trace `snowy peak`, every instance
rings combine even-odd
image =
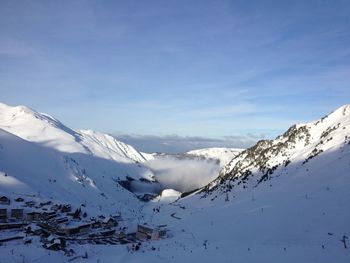
[[[22,105],[14,106],[13,107],[6,104],[0,102],[0,113],[2,114],[6,113],[13,114],[18,114],[22,113],[29,114],[34,114],[35,112],[26,106]]]
[[[135,162],[133,161],[141,162],[145,161],[144,156],[131,146],[118,141],[109,135],[98,132],[90,131],[75,131],[69,128],[56,119],[45,113],[39,113],[25,106],[18,106],[12,107],[2,103],[0,105],[0,128],[5,130],[28,141],[39,143],[44,146],[55,149],[62,152],[71,153],[78,153],[89,154],[104,158],[126,163]]]
[[[48,147],[56,149],[63,152],[82,152],[86,153],[86,149],[78,143],[80,140],[79,135],[71,129],[65,126],[57,120],[46,114],[39,113],[25,106],[18,106],[12,107],[1,103],[0,110],[0,128],[1,128],[26,140],[38,143]]]
[[[8,122],[13,121],[19,119],[36,119],[47,122],[48,123],[57,128],[61,128],[62,129],[70,132],[74,135],[74,131],[70,129],[65,126],[60,122],[51,116],[45,113],[39,113],[28,107],[23,105],[15,106],[10,106],[3,103],[0,103],[0,118],[1,122]]]
[[[344,105],[328,115],[328,117],[333,118],[344,116],[349,116],[350,114],[350,104],[345,104],[347,105]]]

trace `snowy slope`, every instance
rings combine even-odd
[[[154,225],[167,223],[171,228],[172,239],[168,239],[161,243],[152,243],[160,252],[154,253],[148,248],[148,262],[161,262],[165,259],[180,262],[293,262],[350,262],[349,248],[345,249],[341,240],[344,235],[349,237],[350,208],[350,145],[346,144],[328,154],[323,154],[310,161],[303,167],[290,169],[288,174],[284,174],[256,187],[243,188],[242,184],[226,194],[214,190],[212,195],[204,197],[200,194],[189,196],[172,204],[162,203],[154,203],[155,207],[160,207],[160,212],[152,215],[151,220]],[[135,262],[141,258],[141,254],[133,257]]]
[[[60,152],[22,139],[1,129],[0,130],[0,192],[12,198],[16,198],[20,196],[40,201],[43,200],[53,200],[60,203],[68,203],[78,207],[82,204],[86,204],[91,213],[103,212],[108,213],[116,212],[116,204],[127,209],[137,207],[139,202],[134,195],[119,185],[117,181],[120,172],[124,169],[129,169],[129,167],[122,167],[117,163],[102,159],[93,160],[90,156],[86,155],[93,165],[87,167],[83,166],[76,160],[84,159],[84,156],[73,154],[64,155]]]
[[[173,238],[156,245],[157,253],[148,252],[149,261],[164,262],[159,258],[179,262],[305,262],[350,262],[349,246],[345,249],[342,240],[350,237],[348,222],[350,222],[350,139],[350,106],[346,105],[320,120],[293,126],[283,135],[272,141],[263,141],[239,154],[222,170],[220,176],[201,191],[169,204],[158,200],[153,203],[159,213],[152,213],[151,207],[147,207],[150,220],[154,225],[167,223],[171,228]],[[134,262],[141,258],[136,256]]]
[[[234,157],[244,150],[245,149],[229,148],[218,148],[212,147],[214,148],[206,148],[195,150],[190,151],[186,153],[187,155],[194,156],[203,157],[209,159],[215,159],[220,161],[220,166],[222,167],[229,163]]]

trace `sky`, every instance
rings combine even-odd
[[[193,0],[125,1],[31,1],[1,0],[0,5],[0,102],[12,105],[26,105],[38,111],[49,113],[71,127],[102,131],[148,144],[148,149],[156,140],[160,146],[167,139],[208,141],[207,145],[216,140],[224,145],[239,147],[247,146],[261,138],[273,138],[295,123],[317,119],[344,104],[350,103],[350,1],[323,0],[295,1],[220,1]]]

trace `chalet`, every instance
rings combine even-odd
[[[15,208],[17,209],[11,209],[11,218],[19,220],[23,220],[23,209],[19,209]]]
[[[59,230],[60,235],[61,234],[68,235],[68,236],[80,234],[84,234],[89,232],[91,227],[91,223],[86,224],[71,226],[65,226]]]
[[[23,202],[25,200],[23,198],[19,197],[15,199],[15,202]]]
[[[27,214],[27,221],[31,222],[32,221],[39,221],[41,218],[41,213],[39,212],[30,212],[28,213]]]
[[[144,240],[155,240],[159,239],[164,238],[166,234],[166,230],[164,229],[157,228],[153,228],[149,226],[145,225],[138,225],[138,228],[136,234],[136,238]]]
[[[3,222],[7,220],[7,209],[0,209],[0,221]]]
[[[10,205],[10,199],[9,198],[5,196],[1,196],[0,199],[0,204],[6,205]]]

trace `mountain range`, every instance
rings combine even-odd
[[[221,170],[215,178],[202,187],[185,193],[162,188],[155,178],[157,177],[148,162],[158,158],[156,154],[142,153],[109,135],[93,131],[73,130],[47,114],[39,113],[24,106],[13,107],[0,103],[0,193],[14,198],[20,196],[41,201],[53,200],[62,203],[69,203],[76,207],[83,205],[89,215],[120,213],[124,219],[124,225],[132,229],[140,223],[156,226],[166,225],[168,231],[167,238],[162,240],[142,242],[140,252],[131,252],[122,245],[112,246],[95,246],[87,245],[73,246],[78,254],[89,254],[88,258],[78,258],[76,262],[142,262],[285,262],[349,262],[350,257],[348,245],[350,212],[350,105],[345,105],[318,120],[294,125],[274,140],[261,140],[249,149],[212,148],[196,150],[175,157],[181,159],[191,159],[217,160]],[[6,262],[17,262],[24,254],[28,262],[61,262],[67,259],[62,253],[48,253],[38,245],[17,244],[16,252],[11,252],[12,246],[0,247],[1,254]],[[146,193],[153,193],[146,203],[140,196]]]

